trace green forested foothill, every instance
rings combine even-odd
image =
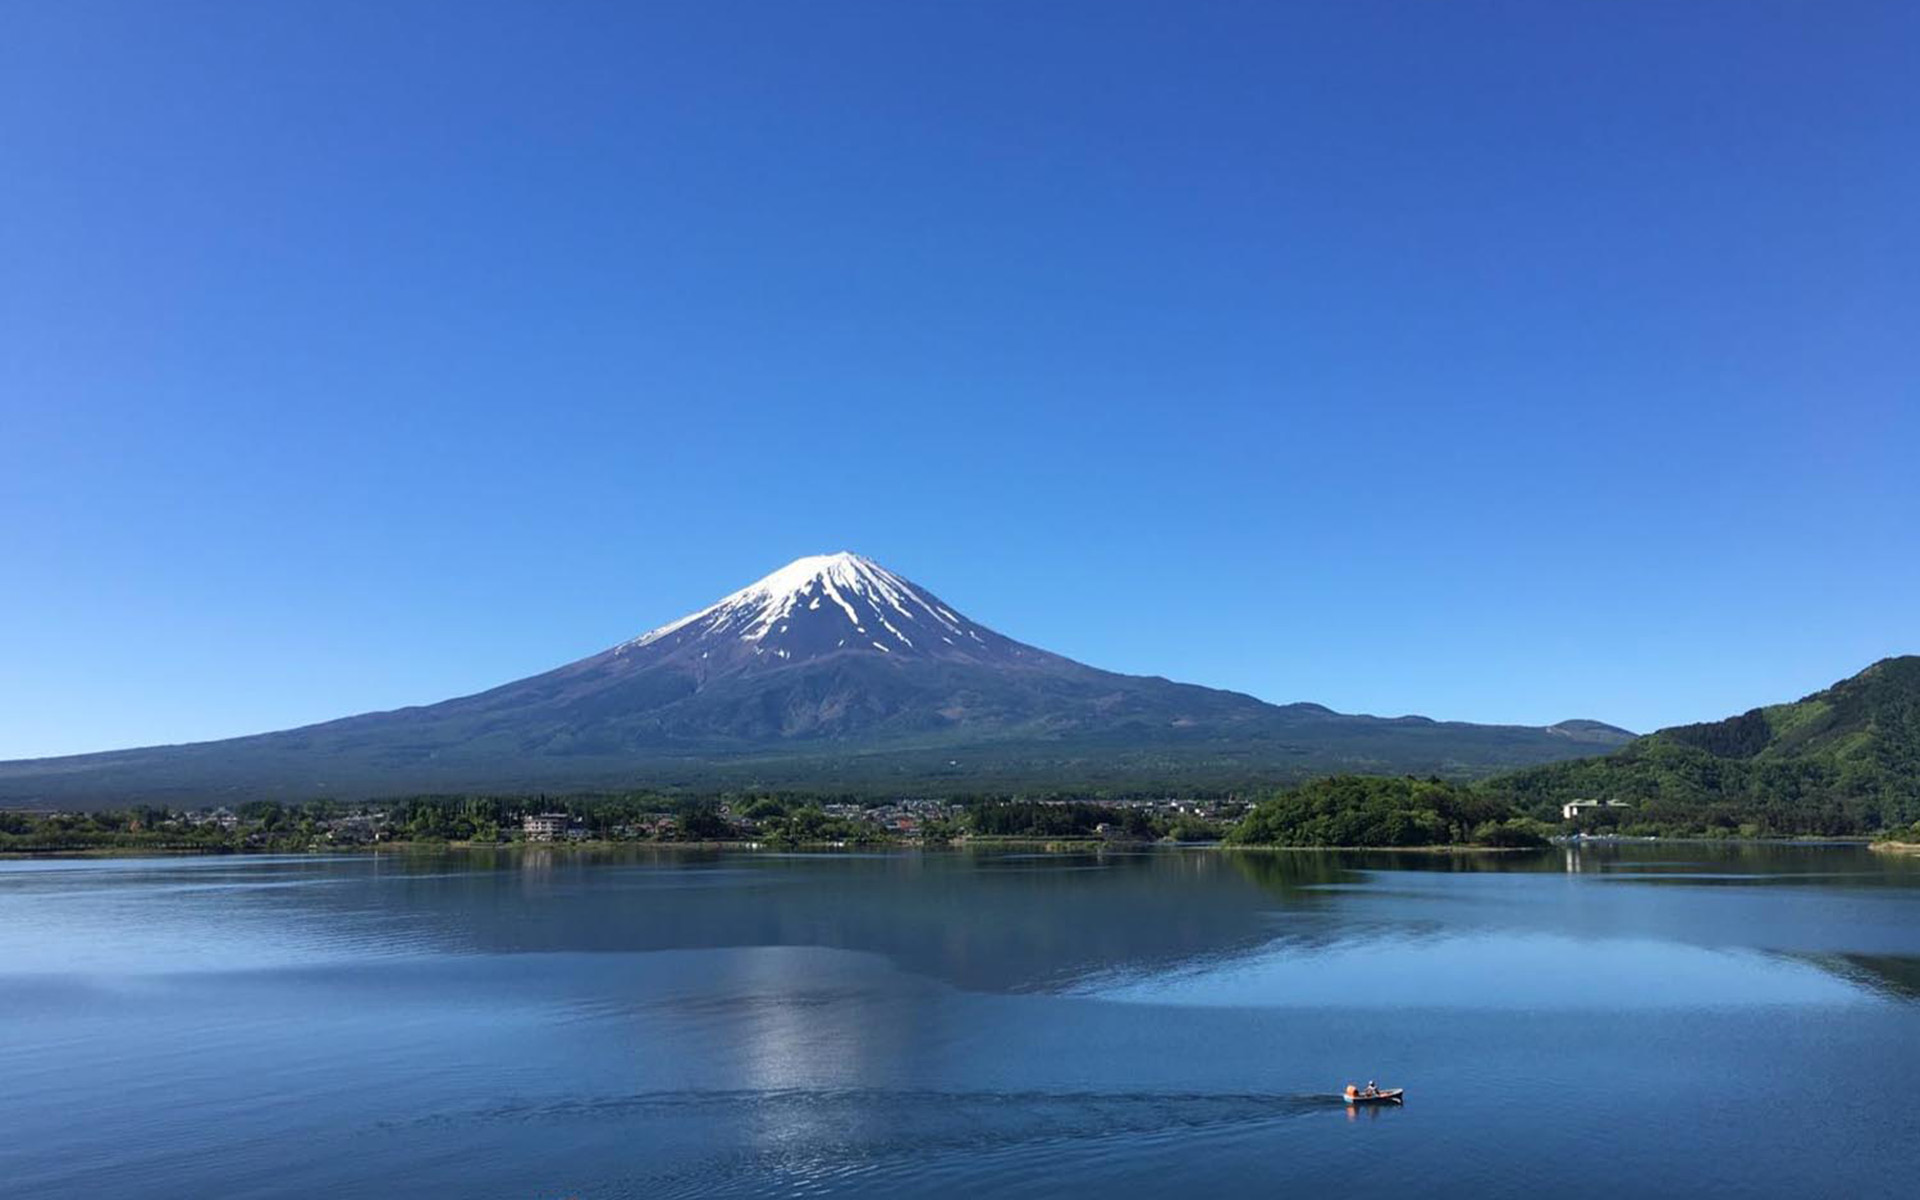
[[[1609,755],[1528,769],[1489,780],[1481,790],[1536,818],[1558,820],[1563,805],[1580,800],[1617,801],[1621,806],[1584,810],[1576,825],[1585,831],[1659,835],[1854,836],[1911,829],[1920,819],[1920,656],[1885,659],[1857,675],[1796,702],[1760,708],[1726,720],[1659,730]]]

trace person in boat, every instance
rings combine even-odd
[[[1356,1084],[1350,1083],[1345,1086],[1345,1095],[1349,1098],[1356,1098],[1360,1092]]]
[[[1377,1095],[1379,1091],[1376,1081],[1370,1079],[1364,1090],[1363,1094],[1370,1097]]]

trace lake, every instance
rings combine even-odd
[[[1666,845],[1596,846],[1503,856],[1169,850],[1071,855],[1007,853],[799,855],[654,851],[0,862],[0,1191],[25,1197],[560,1197],[1292,1195],[1338,1189],[1437,1195],[1825,1195],[1904,1192],[1920,1122],[1903,1094],[1920,1067],[1920,861],[1845,847]],[[1367,1078],[1409,1089],[1405,1107],[1349,1111],[1335,1093]]]

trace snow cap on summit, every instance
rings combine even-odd
[[[622,651],[652,646],[672,637],[678,644],[722,638],[731,643],[754,643],[757,654],[770,653],[782,660],[850,649],[881,653],[925,651],[932,640],[951,646],[987,644],[973,625],[918,587],[874,561],[848,551],[799,558],[704,609],[646,633],[621,647]]]

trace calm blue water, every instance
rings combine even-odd
[[[459,1196],[549,1198],[748,1196],[1236,1196],[1404,1188],[1418,1195],[1888,1195],[1903,1192],[1920,1123],[1903,1092],[1920,1069],[1920,864],[1856,849],[1662,846],[1466,859],[1335,853],[811,856],[646,854],[0,862],[0,1192],[24,1196]],[[1350,1113],[1332,1096],[1350,1078],[1408,1087],[1404,1109]]]

